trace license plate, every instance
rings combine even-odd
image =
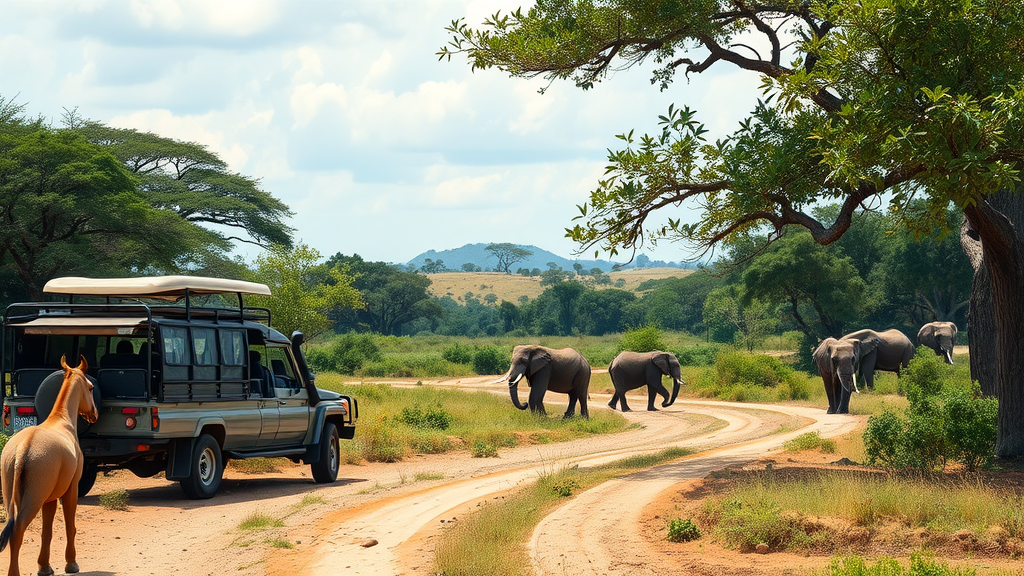
[[[13,430],[17,431],[30,426],[35,426],[37,423],[37,418],[35,415],[27,416],[22,416],[16,415],[13,417],[12,426]]]

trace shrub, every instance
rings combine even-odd
[[[478,374],[484,375],[501,374],[506,371],[510,363],[511,354],[504,351],[497,346],[491,345],[485,345],[477,349],[473,358],[473,370]]]
[[[497,447],[494,443],[483,440],[477,440],[473,443],[472,450],[472,455],[474,458],[497,457],[498,453]]]
[[[716,344],[707,344],[691,346],[675,352],[680,364],[686,366],[709,366],[714,365],[723,346]]]
[[[720,384],[749,384],[766,387],[773,387],[786,380],[794,371],[783,364],[776,358],[764,355],[754,355],[737,352],[720,353],[715,363],[715,370]]]
[[[683,520],[679,518],[669,520],[668,525],[667,540],[675,542],[687,542],[701,538],[701,532],[695,523],[690,519]]]
[[[803,530],[797,517],[783,514],[777,503],[762,500],[747,503],[737,500],[726,500],[719,503],[718,520],[715,533],[730,546],[746,549],[752,549],[761,543],[767,544],[771,550],[782,550],[788,547],[805,545],[809,540],[808,534]]]
[[[666,346],[663,337],[663,331],[655,326],[649,325],[644,327],[627,330],[622,336],[618,345],[618,351],[623,351],[646,352],[660,350],[664,350]]]
[[[349,375],[354,374],[367,362],[377,362],[383,359],[380,348],[373,338],[367,334],[348,333],[337,337],[330,343],[323,347],[310,349],[307,360],[311,368],[315,371],[331,371]]]
[[[856,556],[847,556],[839,558],[834,558],[826,572],[827,576],[972,576],[977,573],[972,567],[954,568],[926,556],[920,552],[913,552],[910,557],[910,567],[906,569],[900,565],[898,561],[890,557],[884,556],[879,557],[873,566],[869,567],[863,558]]]
[[[9,435],[2,433],[0,433],[0,451],[1,453],[3,449],[8,441],[9,441],[10,437]]]
[[[389,463],[401,461],[405,454],[405,445],[395,430],[388,426],[384,419],[380,418],[375,422],[363,425],[360,432],[361,452],[362,457],[371,462],[385,462]]]
[[[997,399],[982,397],[979,385],[971,381],[968,374],[954,370],[934,354],[922,353],[914,358],[900,379],[900,386],[906,389],[909,404],[903,416],[888,409],[869,418],[863,437],[867,463],[892,468],[911,467],[929,471],[950,461],[963,463],[969,470],[988,464],[994,455],[998,406]]]
[[[473,362],[473,351],[469,346],[461,344],[457,342],[452,346],[445,349],[442,353],[442,358],[450,362],[460,364],[469,364]]]
[[[563,498],[572,496],[577,491],[581,488],[580,484],[575,479],[569,478],[563,478],[558,480],[551,486],[552,492],[558,496]]]
[[[401,422],[410,426],[440,430],[447,430],[451,425],[454,419],[452,415],[443,409],[439,402],[434,406],[429,406],[425,409],[421,408],[419,404],[416,404],[412,407],[403,407],[397,418]]]

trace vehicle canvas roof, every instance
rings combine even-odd
[[[129,278],[101,278],[67,277],[56,278],[47,282],[43,289],[43,293],[116,297],[153,298],[173,301],[184,297],[187,290],[189,294],[244,294],[271,295],[271,289],[264,284],[239,280],[180,275],[174,276],[139,277]]]

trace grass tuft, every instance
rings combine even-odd
[[[282,520],[265,515],[257,511],[254,511],[244,518],[238,526],[239,530],[260,530],[270,528],[284,527],[284,524]]]
[[[128,491],[124,489],[116,489],[99,495],[98,502],[104,509],[126,511],[129,509],[129,505],[130,497]]]
[[[795,452],[818,449],[822,452],[832,454],[836,452],[837,448],[837,444],[835,440],[827,439],[822,438],[818,432],[812,431],[796,437],[784,443],[786,451]]]

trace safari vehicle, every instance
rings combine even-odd
[[[181,276],[114,279],[58,278],[46,283],[44,293],[66,295],[65,302],[19,303],[7,307],[0,342],[4,425],[15,431],[39,423],[49,414],[62,381],[61,356],[76,364],[80,355],[86,359],[100,418],[92,425],[79,421],[79,438],[86,462],[78,493],[87,494],[100,470],[126,469],[143,478],[165,472],[167,480],[178,480],[188,498],[210,498],[217,492],[226,460],[256,457],[285,457],[311,465],[313,479],[320,484],[336,481],[339,467],[339,438],[353,439],[358,413],[356,399],[316,388],[302,351],[303,333],[295,332],[290,339],[270,327],[270,310],[243,306],[243,294],[271,294],[267,285],[234,280]]]

